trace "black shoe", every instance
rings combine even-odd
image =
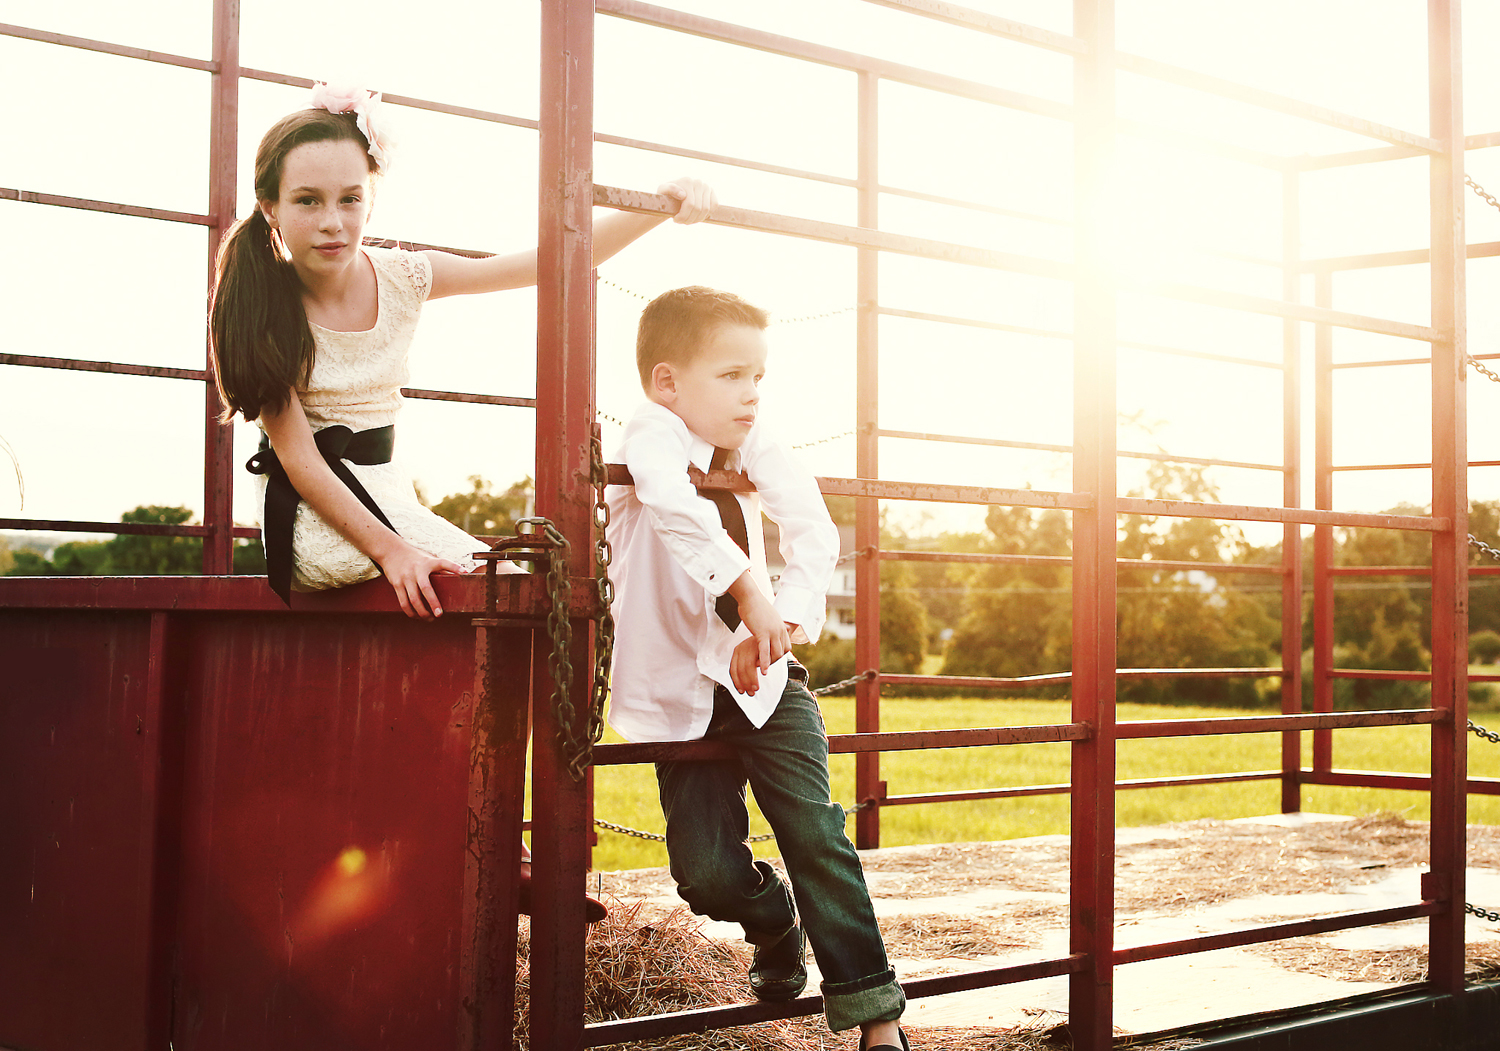
[[[910,1046],[904,1031],[898,1028],[898,1032],[901,1042],[901,1047],[898,1048],[890,1044],[879,1044],[872,1047],[867,1047],[864,1036],[861,1036],[859,1044],[859,1051],[884,1051],[884,1049],[889,1049],[889,1051],[910,1051]]]
[[[749,971],[749,983],[752,991],[759,1000],[778,1002],[792,1000],[801,995],[807,984],[804,937],[801,925],[794,925],[778,942],[767,946],[757,946]]]

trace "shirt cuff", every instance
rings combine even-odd
[[[793,585],[782,587],[776,596],[773,604],[784,623],[797,625],[791,640],[798,645],[816,642],[821,632],[826,619],[826,597],[809,589]]]
[[[698,582],[711,594],[716,597],[724,594],[731,585],[750,568],[750,559],[726,533],[712,539],[710,548],[702,553],[701,573]]]

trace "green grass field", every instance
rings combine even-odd
[[[891,795],[1068,782],[1070,765],[1068,744],[1038,744],[885,754],[880,771]],[[1068,831],[1067,795],[891,807],[882,811],[882,846],[964,841],[990,841]],[[1279,734],[1255,734],[1120,742],[1117,777],[1124,779],[1279,768]],[[1117,799],[1117,825],[1136,826],[1209,818],[1256,816],[1280,810],[1278,781],[1162,789],[1121,790]],[[1069,721],[1067,701],[956,698],[947,700],[882,700],[883,731],[1061,723]],[[1425,773],[1430,746],[1427,726],[1338,730],[1334,734],[1334,768]],[[650,765],[596,769],[596,817],[635,829],[659,833],[663,824]],[[1302,810],[1353,816],[1389,810],[1418,821],[1428,816],[1427,796],[1419,791],[1304,787]],[[666,865],[664,845],[603,830],[594,854],[595,869],[609,871]],[[1120,721],[1261,715],[1267,711],[1121,704]],[[1500,778],[1500,747],[1469,734],[1471,776]],[[853,699],[824,698],[823,709],[830,734],[853,732]],[[849,805],[853,800],[854,757],[832,757],[833,798]],[[1469,822],[1500,825],[1500,797],[1474,795],[1469,800]],[[769,830],[752,806],[752,834]],[[774,841],[756,845],[759,856],[775,855]],[[1304,734],[1304,763],[1310,766],[1311,734]],[[1477,719],[1500,730],[1500,717]]]

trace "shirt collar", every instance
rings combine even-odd
[[[709,442],[689,429],[684,421],[669,409],[655,402],[648,400],[643,404],[643,411],[670,420],[686,440],[686,448],[691,465],[706,473],[710,468],[715,447]],[[726,467],[731,470],[739,470],[739,450],[732,450],[729,454]]]

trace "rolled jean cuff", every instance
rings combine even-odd
[[[828,1028],[834,1032],[841,1032],[866,1023],[898,1020],[904,1012],[906,999],[892,969],[888,968],[883,972],[849,982],[840,983],[822,982],[820,989],[823,997]]]

